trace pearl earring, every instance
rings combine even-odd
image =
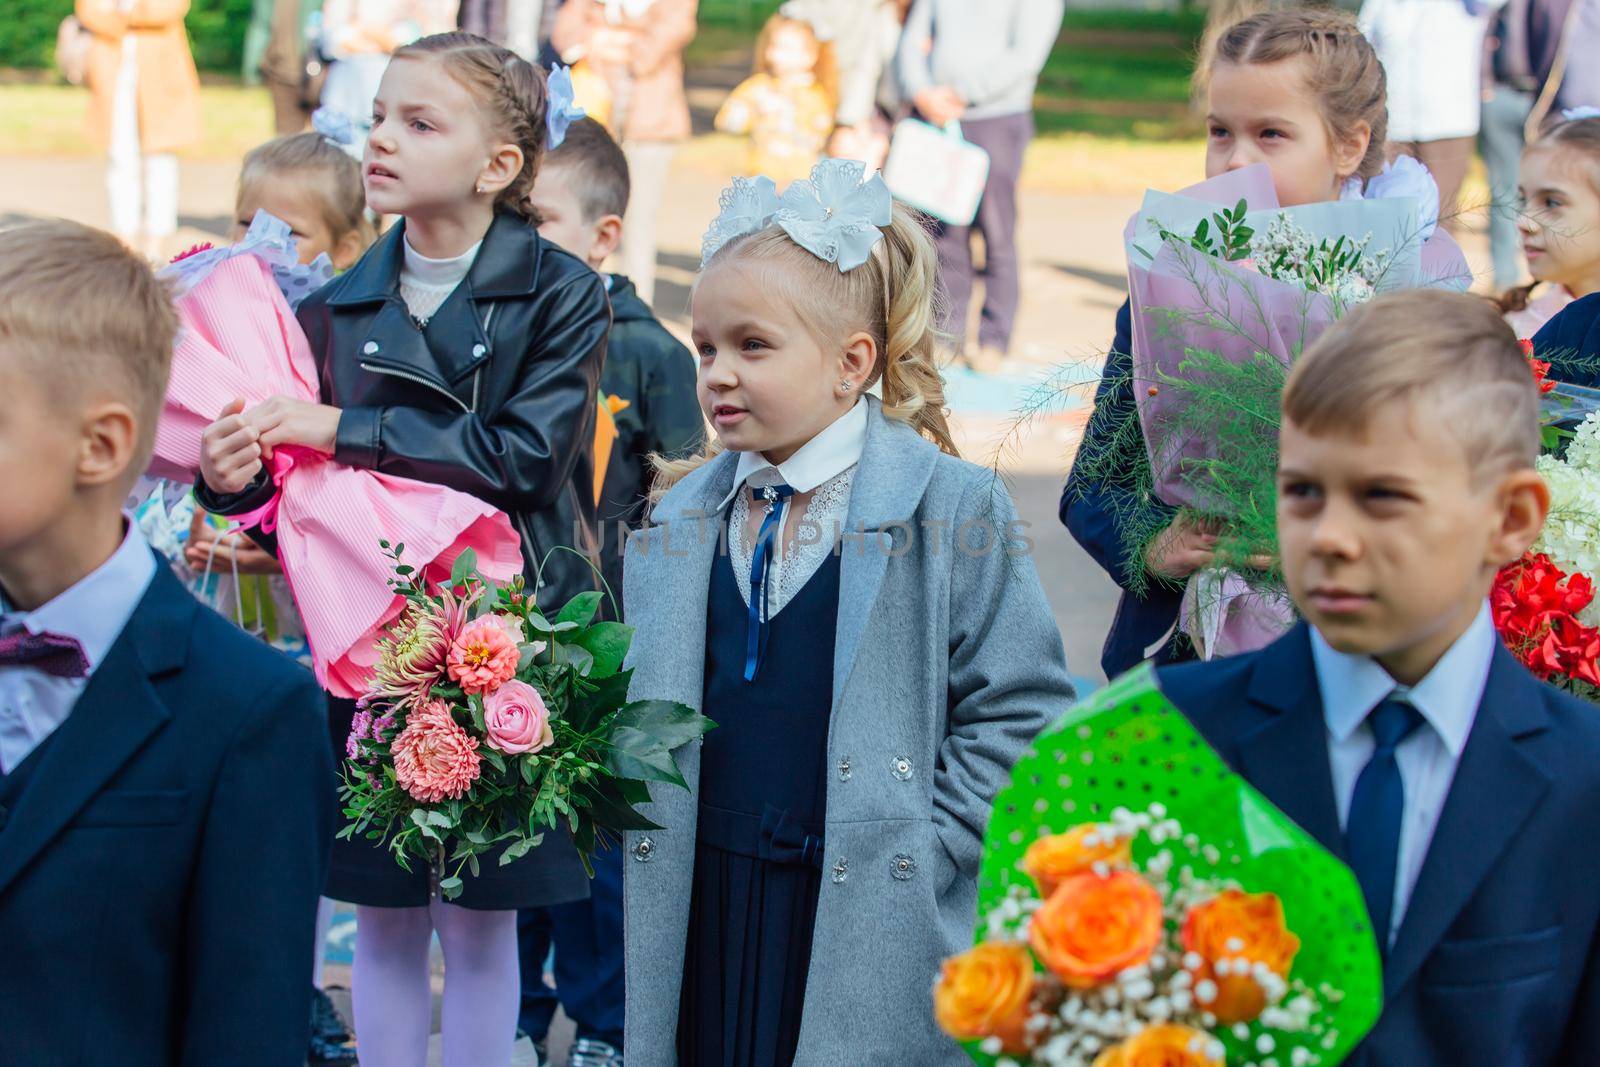
[[[480,182],[476,187],[476,193],[480,195],[484,193],[484,188]]]

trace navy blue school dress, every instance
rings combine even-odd
[[[725,554],[713,564],[708,596],[704,710],[719,726],[706,735],[701,754],[697,843],[677,1041],[679,1063],[701,1067],[770,1067],[792,1063],[797,1046],[821,878],[828,736],[841,559],[831,553],[778,613],[769,616],[766,651],[753,681],[744,680],[748,611],[736,578],[732,554]]]

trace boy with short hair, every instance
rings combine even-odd
[[[623,552],[617,524],[639,525],[652,478],[649,455],[681,456],[699,450],[706,431],[696,392],[697,365],[691,352],[659,323],[626,276],[604,274],[614,314],[600,386],[614,413],[618,436],[606,469],[598,512],[604,543],[602,571],[621,609]],[[564,141],[543,160],[531,199],[541,218],[540,233],[599,270],[621,241],[623,220],[630,195],[626,157],[602,124],[585,118],[568,128]]]
[[[1283,573],[1305,623],[1257,654],[1160,670],[1162,688],[1235,768],[1357,873],[1384,957],[1385,1011],[1351,1063],[1561,1065],[1591,1058],[1600,1036],[1600,851],[1600,715],[1595,707],[1535,680],[1500,644],[1485,600],[1498,570],[1521,557],[1541,532],[1550,496],[1533,465],[1540,446],[1536,387],[1513,334],[1487,301],[1459,294],[1418,290],[1378,298],[1329,329],[1290,374],[1283,400],[1278,515]]]
[[[597,514],[602,530],[602,572],[622,614],[624,526],[639,526],[652,477],[651,454],[674,457],[700,450],[705,429],[696,392],[697,367],[691,353],[661,325],[625,275],[605,274],[613,315],[600,387],[616,423],[617,435],[604,475]],[[595,853],[590,899],[550,908],[525,910],[518,916],[524,1000],[519,1025],[541,1045],[558,1001],[578,1026],[570,1067],[619,1067],[622,1061],[624,1000],[621,850],[615,847]],[[601,124],[587,118],[570,125],[561,144],[543,159],[531,199],[541,218],[540,233],[599,270],[621,242],[629,194],[627,157]],[[553,939],[555,947],[555,991],[543,984],[543,966]]]
[[[335,815],[333,780],[321,695],[310,674],[198,604],[150,549],[121,506],[150,455],[178,323],[167,292],[144,263],[108,234],[57,220],[0,230],[0,585],[0,1023],[0,1058],[16,1063],[134,1067],[209,1062],[276,1067],[302,1061],[309,1038],[304,985]]]

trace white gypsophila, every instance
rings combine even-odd
[[[1216,869],[1224,858],[1219,849],[1190,833],[1158,802],[1141,812],[1117,806],[1084,840],[1087,847],[1120,839],[1144,838],[1157,849],[1142,863],[1142,872],[1160,894],[1164,919],[1162,943],[1148,960],[1118,974],[1110,983],[1087,990],[1062,989],[1054,1009],[1037,1001],[1026,1026],[1038,1044],[1026,1061],[1002,1056],[999,1065],[1043,1064],[1052,1067],[1092,1067],[1105,1051],[1155,1024],[1173,1021],[1206,1033],[1219,1024],[1206,1008],[1219,994],[1215,981],[1194,979],[1202,958],[1183,950],[1178,934],[1189,911],[1227,889],[1241,888],[1233,880],[1196,873],[1196,862]],[[1338,1000],[1342,994],[1326,986],[1315,993],[1299,979],[1284,979],[1259,962],[1238,956],[1213,962],[1216,974],[1249,976],[1261,986],[1266,1006],[1256,1026],[1241,1024],[1232,1030],[1242,1040],[1253,1034],[1275,1044],[1273,1035],[1320,1033],[1315,1023],[1322,1004]],[[1012,884],[1005,896],[985,914],[986,940],[1027,944],[1031,916],[1044,904],[1030,884]],[[1309,1067],[1319,1063],[1321,1057],[1297,1048],[1296,1063]],[[1221,1058],[1222,1047],[1213,1034],[1206,1037],[1207,1052]],[[999,1052],[998,1040],[981,1047],[992,1055]],[[1243,942],[1227,945],[1229,951],[1242,952]]]
[[[1353,242],[1345,242],[1341,250],[1348,257],[1353,256],[1351,263],[1325,279],[1318,276],[1328,274],[1326,267],[1333,252],[1334,242],[1326,239],[1318,240],[1286,214],[1278,214],[1252,243],[1251,257],[1261,271],[1268,276],[1328,295],[1345,307],[1365,302],[1375,296],[1377,283],[1387,266],[1387,252],[1370,253],[1371,233]]]
[[[1600,415],[1592,413],[1585,420],[1570,443],[1565,457],[1541,456],[1536,466],[1549,487],[1551,495],[1550,515],[1533,550],[1544,554],[1565,571],[1600,579]],[[1578,613],[1579,621],[1590,626],[1600,626],[1600,598]]]

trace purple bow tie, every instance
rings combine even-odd
[[[89,673],[89,663],[80,643],[74,638],[49,632],[34,634],[25,630],[19,630],[6,636],[0,636],[0,668],[25,666],[34,668],[56,677],[65,678],[86,678]]]

